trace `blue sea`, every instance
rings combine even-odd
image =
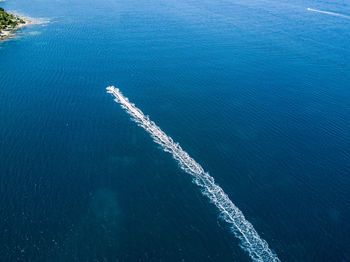
[[[104,88],[114,85],[173,139],[210,174],[281,261],[350,261],[350,2],[341,0],[236,0],[148,0],[49,0],[9,0],[0,4],[5,9],[44,22],[20,29],[12,39],[0,43],[0,261],[132,261],[253,261],[215,206],[192,181],[192,177],[182,170],[170,154],[163,151],[143,128],[137,125]]]

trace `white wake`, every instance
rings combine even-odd
[[[111,94],[115,97],[115,101],[120,104],[136,123],[143,128],[150,134],[154,141],[162,147],[164,151],[169,152],[179,164],[182,170],[189,174],[193,177],[193,182],[199,186],[202,190],[202,193],[209,198],[212,203],[219,209],[221,217],[228,223],[229,223],[235,236],[240,239],[242,248],[248,252],[253,261],[280,261],[277,256],[270,250],[266,241],[261,239],[251,223],[246,220],[242,212],[236,207],[225,193],[222,188],[215,183],[214,178],[204,171],[200,164],[198,163],[185,152],[178,143],[175,143],[172,138],[168,136],[147,116],[124,96],[119,90],[119,89],[112,86],[107,87],[107,92]]]
[[[326,11],[319,10],[310,8],[307,8],[308,11],[320,13],[329,15],[341,17],[345,18],[350,19],[350,16],[345,15],[338,13]]]

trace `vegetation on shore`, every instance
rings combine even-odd
[[[23,19],[18,16],[17,15],[6,12],[3,8],[0,7],[0,40],[4,40],[5,39],[10,38],[13,36],[13,32],[18,29],[28,24],[30,22],[27,20]]]
[[[3,8],[0,7],[0,31],[6,29],[13,29],[20,24],[24,24],[26,23],[24,20],[17,16],[6,12]]]

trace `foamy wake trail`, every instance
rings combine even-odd
[[[277,256],[269,248],[267,242],[260,237],[251,223],[246,220],[242,212],[236,207],[225,193],[221,187],[216,184],[213,178],[208,173],[204,171],[200,164],[199,164],[184,151],[178,143],[174,142],[172,138],[166,135],[154,122],[132,103],[115,87],[109,86],[106,91],[115,97],[115,101],[120,104],[136,123],[147,131],[156,143],[160,145],[164,151],[169,152],[179,164],[182,170],[189,174],[193,177],[193,182],[201,188],[204,195],[208,197],[213,204],[219,209],[220,215],[231,227],[234,234],[241,242],[241,247],[248,252],[253,261],[280,261]]]
[[[350,19],[350,16],[345,15],[338,13],[326,11],[319,10],[310,8],[307,8],[308,11],[320,13],[329,15],[341,17],[345,18]]]

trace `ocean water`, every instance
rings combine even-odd
[[[182,148],[206,170],[240,210],[281,261],[350,261],[350,2],[332,0],[312,1],[260,0],[247,1],[141,0],[87,0],[17,1],[9,0],[0,4],[4,8],[46,22],[21,29],[15,38],[0,44],[0,261],[252,261],[218,211],[168,153],[164,152],[141,127],[137,126],[105,90],[108,85],[115,85],[168,135],[181,144]],[[306,8],[329,12],[325,13],[311,11]]]

